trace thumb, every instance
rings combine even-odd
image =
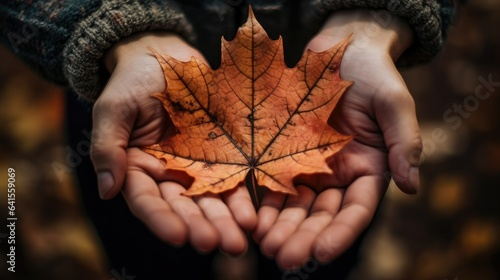
[[[127,158],[126,151],[133,122],[133,116],[131,116],[131,111],[126,104],[116,99],[107,98],[106,92],[105,91],[94,105],[93,114],[93,128],[91,148],[91,157],[97,176],[98,182],[99,194],[102,199],[109,199],[115,196],[121,190],[125,177],[127,165]]]
[[[375,114],[378,122],[383,132],[385,144],[389,151],[389,165],[392,177],[399,188],[406,193],[416,193],[419,188],[419,161],[422,148],[422,144],[417,120],[415,110],[415,105],[413,99],[405,86],[401,86],[399,89],[384,93],[382,98],[378,98],[375,107]]]

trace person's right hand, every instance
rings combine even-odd
[[[137,148],[157,143],[174,128],[160,101],[150,95],[165,90],[166,84],[160,64],[147,48],[151,47],[163,54],[167,54],[177,59],[187,61],[193,56],[203,60],[201,54],[176,35],[156,32],[135,34],[117,43],[107,52],[104,62],[111,75],[108,83],[95,103],[93,110],[93,133],[91,155],[98,178],[100,196],[104,199],[109,199],[122,191],[131,211],[161,239],[169,243],[179,245],[189,241],[195,249],[203,252],[210,251],[217,247],[230,254],[241,254],[247,249],[247,240],[242,230],[252,230],[256,224],[256,213],[247,190],[242,186],[233,191],[219,195],[204,195],[193,198],[180,195],[186,190],[179,182],[179,178],[172,178],[165,175],[163,164],[156,158]]]

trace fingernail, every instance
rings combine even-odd
[[[325,262],[329,261],[332,255],[328,250],[322,247],[321,247],[316,250],[315,258],[320,262]]]
[[[113,186],[114,184],[114,180],[113,175],[109,172],[105,171],[107,172],[100,172],[97,174],[98,182],[99,196],[100,194],[101,199],[105,199],[106,196]]]
[[[409,170],[409,182],[411,186],[415,189],[415,192],[418,192],[420,188],[419,167],[411,167]]]
[[[292,271],[300,267],[300,266],[294,264],[290,262],[291,263],[286,262],[288,263],[283,263],[282,266],[286,271]]]

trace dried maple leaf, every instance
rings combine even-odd
[[[249,176],[255,194],[257,185],[264,186],[274,191],[297,195],[293,180],[298,174],[326,173],[333,174],[325,159],[341,149],[353,137],[342,135],[327,124],[328,118],[345,90],[351,83],[340,79],[339,72],[340,62],[349,38],[324,52],[316,53],[308,50],[294,68],[288,68],[284,62],[282,39],[271,40],[256,19],[250,8],[247,22],[239,30],[233,41],[222,40],[222,62],[219,69],[213,70],[195,57],[187,62],[181,62],[152,50],[163,68],[167,86],[166,92],[153,95],[162,102],[177,130],[176,134],[155,145],[143,148],[146,152],[166,161],[166,170],[182,170],[195,179],[184,195],[198,195],[207,192],[218,193],[235,188]]]

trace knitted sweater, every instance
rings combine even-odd
[[[294,0],[149,0],[34,0],[28,1],[15,0],[0,2],[0,41],[48,79],[64,86],[70,86],[83,98],[91,101],[97,98],[110,75],[103,68],[101,63],[104,52],[120,39],[137,32],[149,30],[159,30],[177,32],[201,51],[213,67],[219,63],[220,39],[222,35],[230,39],[235,33],[237,28],[246,18],[248,5],[251,4],[258,19],[271,37],[283,36],[288,63],[292,64],[298,60],[303,47],[319,29],[330,13],[337,10],[357,8],[374,9],[382,9],[406,19],[415,32],[415,44],[398,61],[399,65],[419,63],[428,61],[441,49],[446,33],[454,14],[453,0],[312,0],[308,1]]]

